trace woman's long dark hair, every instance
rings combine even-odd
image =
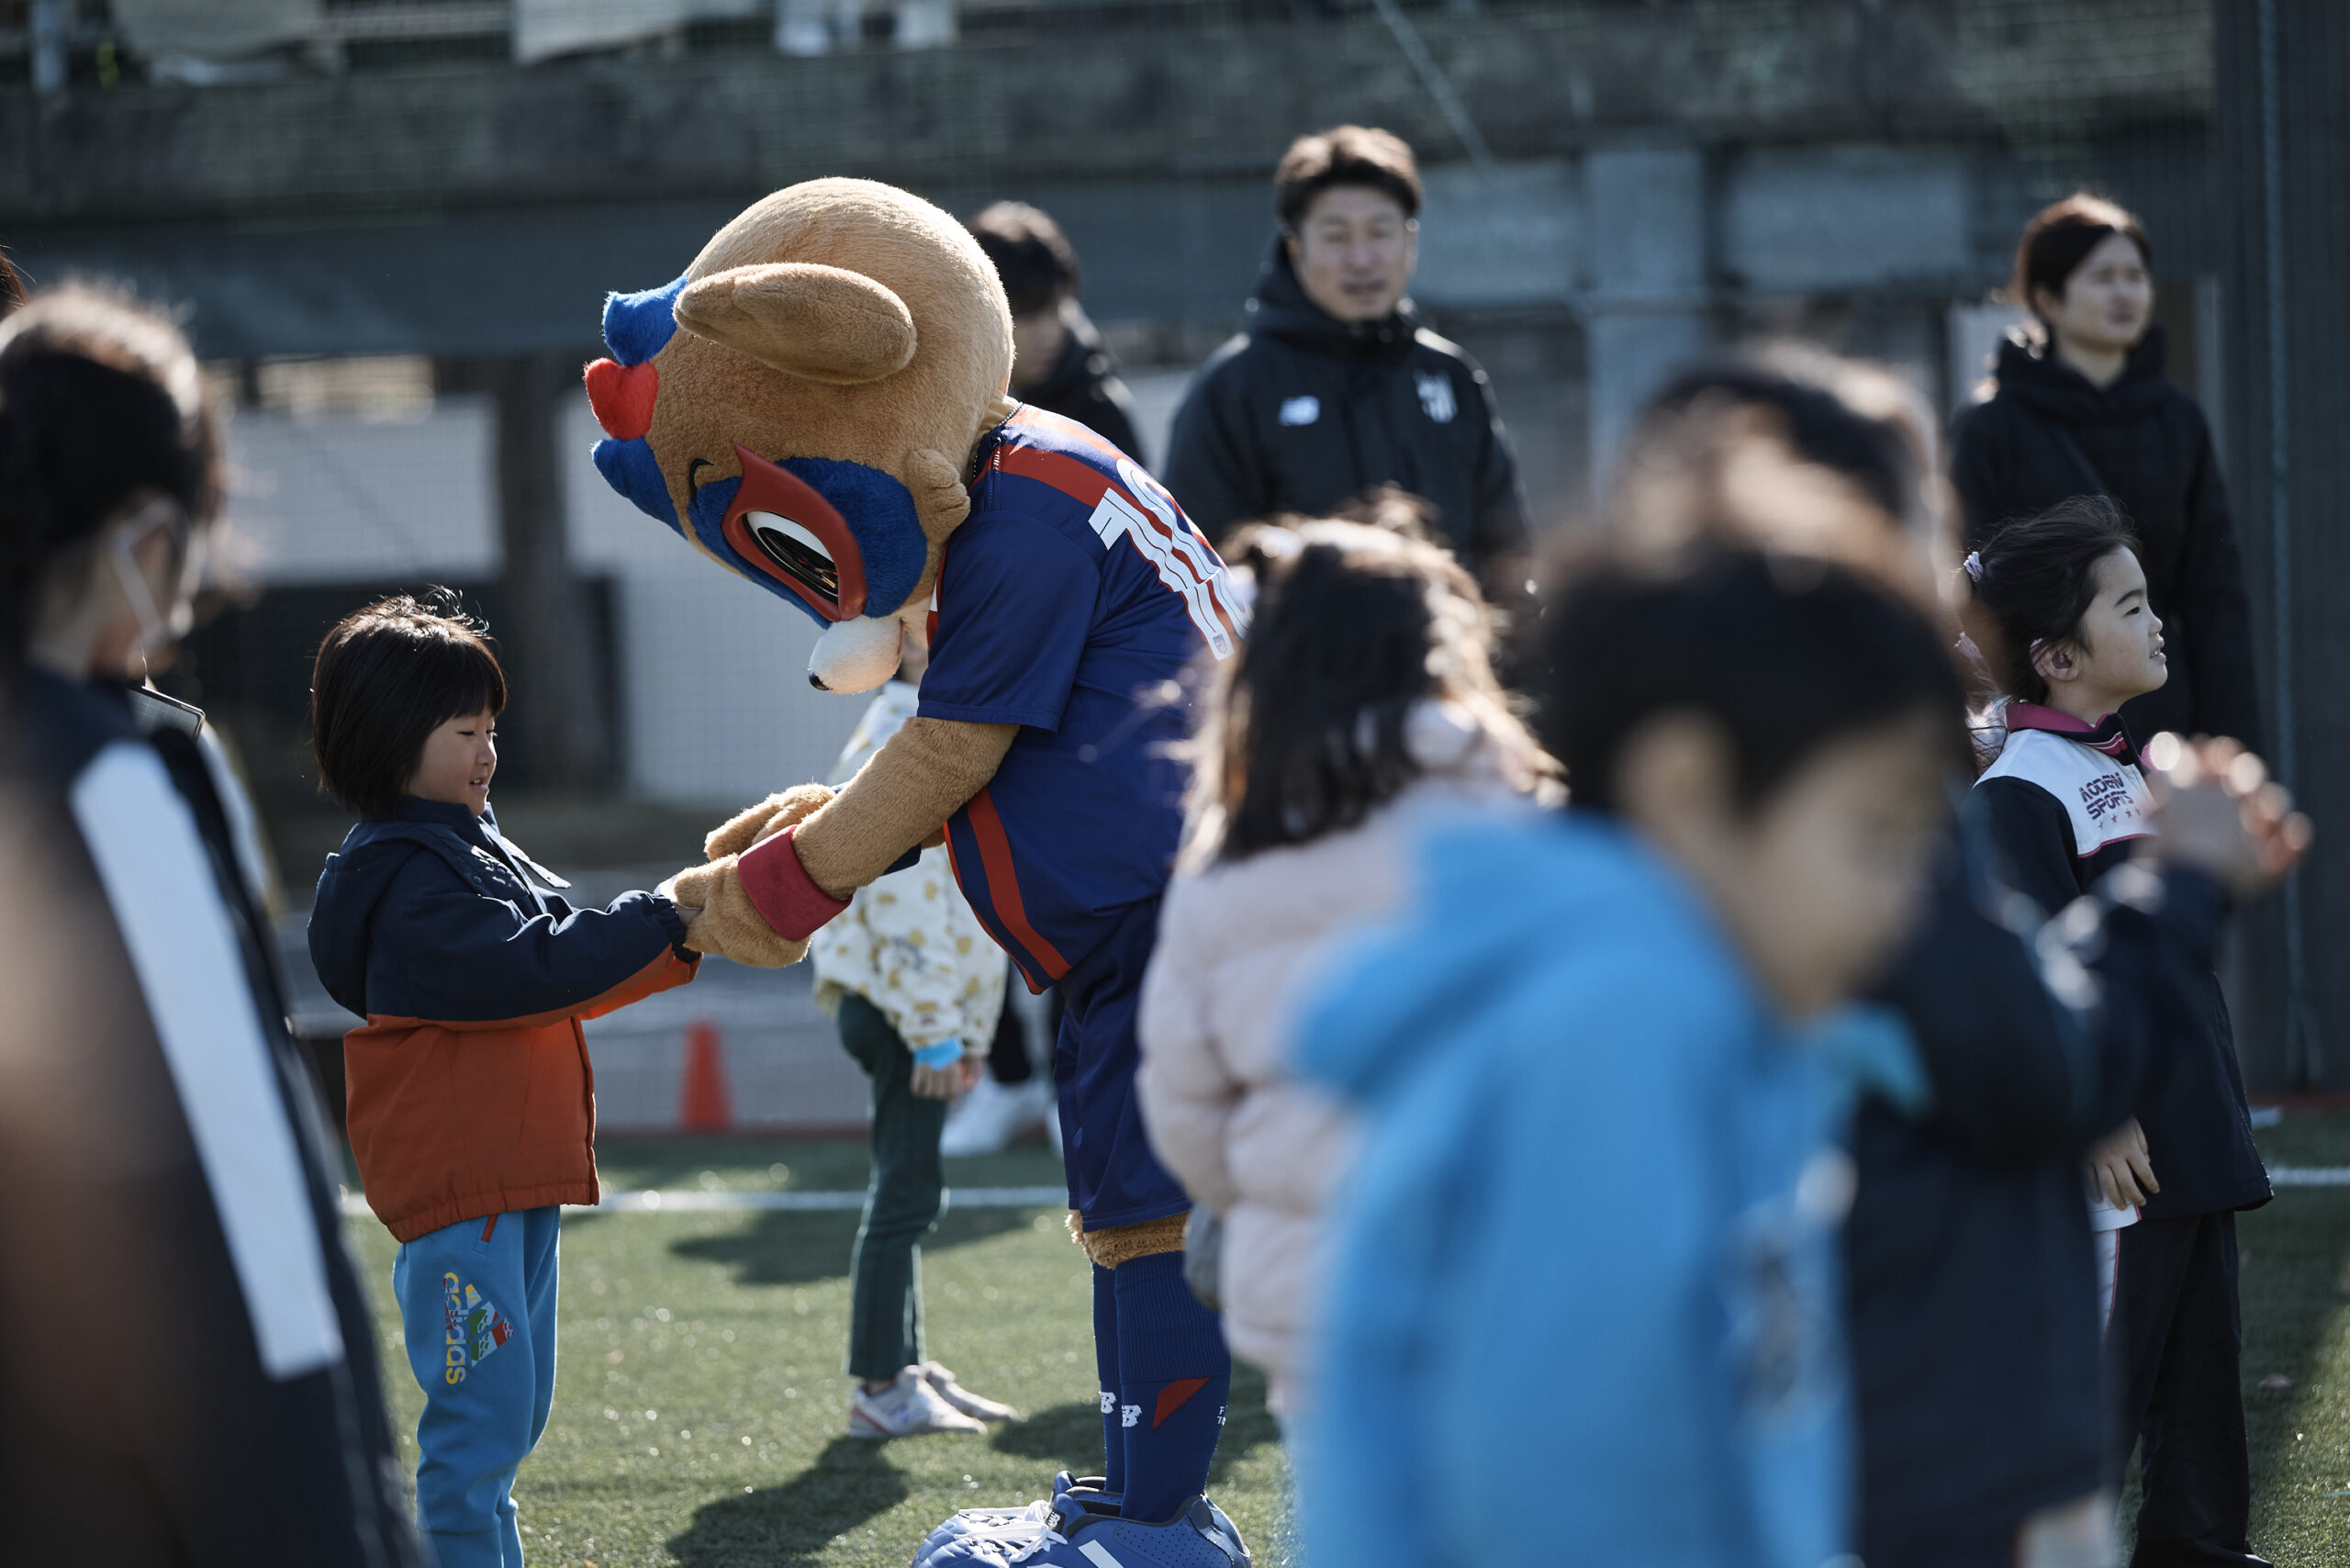
[[[1213,694],[1197,751],[1194,847],[1232,861],[1357,824],[1424,772],[1408,742],[1407,722],[1414,705],[1430,698],[1456,703],[1497,748],[1504,771],[1529,786],[1543,769],[1539,750],[1509,709],[1492,670],[1488,613],[1472,578],[1442,548],[1358,523],[1319,521],[1251,532],[1248,546],[1259,578],[1250,633]]]
[[[144,496],[161,493],[177,501],[192,526],[204,526],[217,514],[223,491],[218,432],[197,363],[180,330],[162,313],[124,295],[87,286],[70,285],[38,296],[0,321],[0,670],[21,662],[34,597],[46,572],[62,554],[95,541],[103,526]]]
[[[1961,586],[1967,595],[1960,617],[2005,696],[2036,703],[2046,701],[2047,683],[2033,664],[2033,652],[2043,644],[2077,641],[2081,621],[2097,598],[2096,566],[2120,547],[2137,552],[2139,541],[2126,515],[2109,497],[2073,497],[2035,516],[2008,523],[1964,564]]]

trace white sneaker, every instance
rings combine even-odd
[[[934,1432],[985,1432],[985,1423],[957,1409],[927,1383],[922,1367],[904,1367],[890,1387],[878,1394],[867,1394],[860,1382],[853,1387],[849,1422],[849,1436],[875,1440]]]
[[[940,1153],[949,1159],[1000,1153],[1016,1137],[1039,1122],[1053,1123],[1051,1084],[1035,1076],[1022,1084],[1007,1087],[990,1075],[985,1076],[950,1108],[941,1137]]]
[[[952,1372],[935,1361],[928,1361],[918,1369],[932,1390],[962,1415],[985,1422],[1016,1421],[1022,1418],[1019,1412],[1010,1406],[978,1395],[961,1387]]]

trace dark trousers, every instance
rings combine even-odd
[[[2142,1494],[2132,1568],[2191,1564],[2261,1564],[2247,1544],[2250,1495],[2247,1446],[2239,1373],[2242,1339],[2234,1215],[2223,1212],[2179,1218],[2144,1219],[2121,1232],[2116,1304],[2109,1334],[2123,1400],[2117,1452],[2123,1460],[2142,1441]]]
[[[871,1179],[852,1260],[853,1297],[850,1342],[845,1370],[850,1375],[873,1382],[894,1377],[903,1367],[923,1361],[919,1243],[934,1226],[942,1207],[943,1173],[938,1146],[948,1102],[917,1097],[911,1092],[912,1054],[885,1014],[862,996],[849,993],[842,1001],[836,1022],[844,1047],[869,1075],[872,1088]]]

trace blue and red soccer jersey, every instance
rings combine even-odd
[[[1235,653],[1247,621],[1218,558],[1161,485],[1088,429],[1059,417],[1024,407],[987,440],[968,515],[948,542],[938,577],[919,713],[933,719],[1022,726],[994,778],[946,824],[957,879],[981,920],[1036,990],[1062,977],[1112,931],[1120,913],[1163,891],[1179,843],[1188,768],[1170,753],[1190,733],[1180,678],[1204,648],[1220,659]]]

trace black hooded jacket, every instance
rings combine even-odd
[[[1141,450],[1134,424],[1132,398],[1117,376],[1117,364],[1091,321],[1080,311],[1070,320],[1061,353],[1048,373],[1035,385],[1013,390],[1020,401],[1083,423],[1147,469],[1150,456]]]
[[[1992,869],[1996,853],[1980,800],[1969,799],[1942,865],[1923,922],[1873,999],[1897,1010],[1913,1033],[1931,1091],[1931,1104],[1912,1112],[1870,1097],[1857,1110],[1852,1137],[1859,1182],[1844,1236],[1852,1361],[1862,1444],[1861,1555],[1873,1568],[1939,1568],[2012,1562],[2017,1531],[2029,1514],[2087,1495],[2108,1478],[2110,1420],[2082,1159],[2139,1102],[2166,1038],[2201,1024],[2199,999],[2176,977],[2208,971],[2228,904],[2220,887],[2192,869],[2130,867],[2041,930]]]
[[[2165,729],[2233,736],[2257,751],[2262,736],[2243,570],[2209,427],[2198,405],[2163,375],[2163,334],[2156,327],[2134,348],[2120,378],[2103,389],[2045,353],[2011,339],[1999,351],[1994,397],[1960,416],[1953,438],[1953,479],[1964,507],[1969,544],[1977,548],[2005,521],[2031,515],[2075,495],[2105,493],[2124,508],[2139,532],[2153,610],[2164,621],[2171,676],[2164,688],[2129,702],[2122,711],[2133,734],[2144,738]]]
[[[1192,384],[1176,415],[1163,477],[1188,515],[1214,542],[1237,524],[1282,512],[1326,513],[1379,485],[1393,484],[1434,504],[1448,541],[1470,570],[1483,578],[1493,562],[1528,549],[1527,519],[1507,439],[1485,374],[1460,347],[1421,327],[1408,299],[1383,321],[1348,325],[1328,315],[1306,297],[1278,240],[1248,310],[1248,328],[1212,355]]]

